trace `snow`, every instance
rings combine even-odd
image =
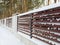
[[[24,45],[23,42],[22,42],[10,32],[5,28],[4,28],[0,26],[0,45]]]
[[[50,45],[46,43],[41,41],[34,38],[31,39],[30,36],[26,35],[22,33],[18,32],[18,34],[20,34],[22,36],[35,43],[38,45]]]

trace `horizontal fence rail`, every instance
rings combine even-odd
[[[28,14],[21,16],[17,16],[17,29],[18,31],[28,35],[32,38],[35,38],[49,44],[49,45],[57,45],[55,43],[53,44],[53,42],[60,43],[60,7],[56,7],[58,8],[55,8],[47,10],[34,13],[30,14]]]

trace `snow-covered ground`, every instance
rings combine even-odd
[[[22,42],[14,36],[11,32],[7,31],[8,30],[0,26],[0,45],[24,45],[23,42]]]

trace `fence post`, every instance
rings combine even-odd
[[[3,20],[5,21],[4,24],[6,27],[6,19]]]
[[[17,31],[17,15],[15,14],[13,14],[12,19],[12,24],[13,32],[16,33]]]
[[[31,13],[30,24],[30,38],[32,38],[32,30],[33,32],[32,27],[32,25],[33,21],[32,23],[33,17]]]
[[[0,25],[1,23],[1,18],[0,20]]]

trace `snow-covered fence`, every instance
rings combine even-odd
[[[50,4],[50,8],[49,6],[41,8],[31,11],[21,14],[18,15],[14,14],[13,15],[11,18],[8,18],[0,20],[2,23],[3,24],[4,24],[13,29],[14,31],[23,33],[29,36],[31,37],[29,38],[34,38],[46,43],[50,45],[56,45],[60,44],[60,4],[59,6],[60,2],[58,5],[57,3],[57,7],[55,4],[52,8]],[[5,20],[5,23],[3,23],[4,21],[2,20]]]

